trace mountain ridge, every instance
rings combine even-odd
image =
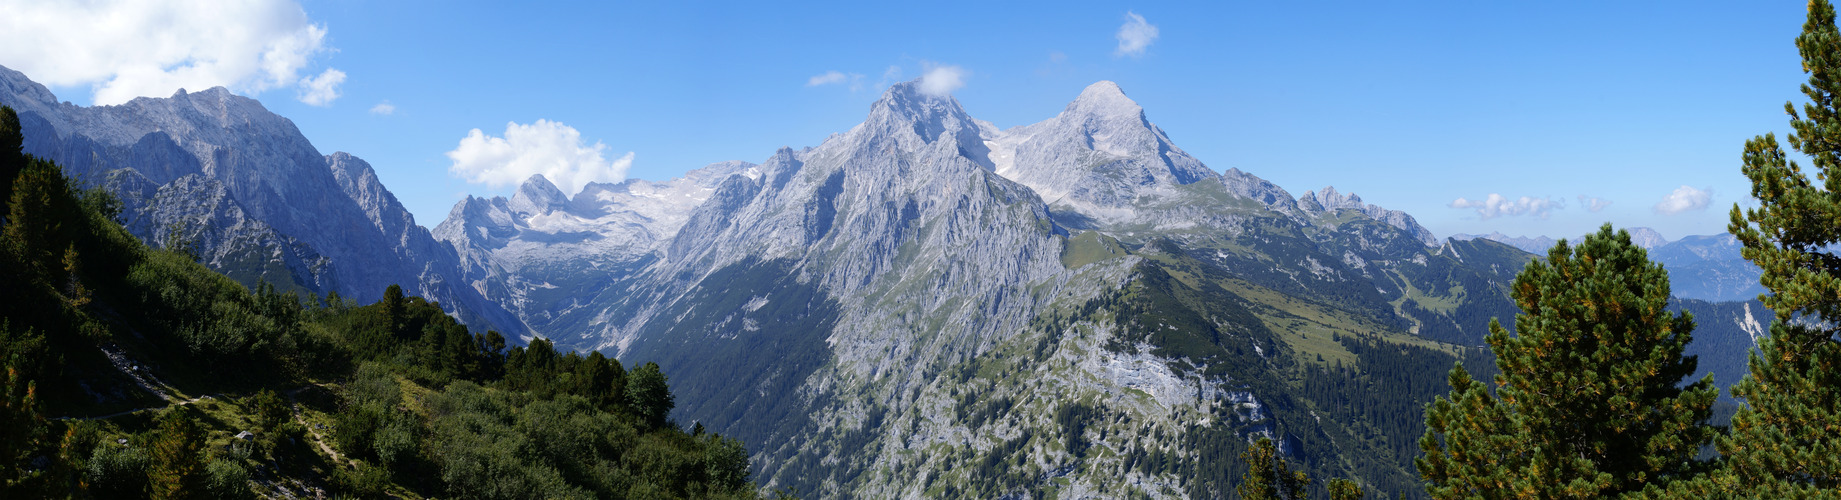
[[[438,301],[470,323],[520,334],[526,330],[516,318],[459,282],[452,249],[434,241],[378,180],[368,164],[348,154],[321,155],[289,120],[269,111],[257,101],[219,87],[198,92],[179,91],[166,98],[137,98],[121,105],[86,107],[57,102],[49,90],[13,70],[0,67],[0,103],[13,107],[20,116],[25,152],[57,162],[74,178],[115,191],[134,212],[124,214],[134,235],[153,245],[188,239],[216,268],[253,286],[262,280],[319,294],[331,292],[362,301],[380,299],[386,286],[394,283]],[[156,186],[174,186],[190,192],[221,189],[222,193],[201,195],[231,200],[209,217],[174,203],[145,198]],[[189,224],[216,219],[215,225],[249,228],[230,235]]]

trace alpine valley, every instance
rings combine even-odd
[[[1346,477],[1393,498],[1425,495],[1414,466],[1426,402],[1447,392],[1446,373],[1458,361],[1483,378],[1494,371],[1482,340],[1493,317],[1511,329],[1517,312],[1506,287],[1536,254],[1487,237],[1439,239],[1409,216],[1330,187],[1297,195],[1238,168],[1217,171],[1185,153],[1113,82],[1095,82],[1047,121],[1004,130],[974,118],[950,95],[928,93],[916,81],[890,85],[859,125],[803,149],[781,148],[758,160],[715,163],[671,180],[594,183],[571,195],[539,175],[526,181],[513,197],[463,199],[432,231],[418,225],[363,160],[346,153],[321,154],[288,120],[222,88],[96,107],[71,106],[17,72],[0,67],[0,103],[18,110],[28,153],[63,164],[68,175],[113,192],[123,203],[121,219],[132,234],[153,246],[189,245],[202,263],[243,283],[376,301],[390,283],[427,298],[477,331],[495,329],[525,344],[541,336],[561,348],[598,351],[627,363],[657,362],[679,398],[673,419],[746,442],[758,484],[825,498],[1222,498],[1232,496],[1249,440],[1268,435],[1314,478]],[[1706,269],[1677,275],[1678,306],[1696,312],[1699,368],[1726,386],[1744,374],[1746,352],[1772,315],[1749,297],[1743,273],[1711,240],[1652,249],[1671,269]]]

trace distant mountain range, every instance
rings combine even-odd
[[[1739,242],[1730,234],[1690,236],[1672,242],[1650,228],[1624,228],[1631,233],[1633,243],[1648,250],[1650,259],[1663,264],[1670,274],[1673,295],[1678,297],[1713,302],[1754,300],[1765,291],[1759,281],[1762,271],[1741,256]],[[1453,239],[1486,239],[1504,243],[1537,255],[1544,255],[1558,240],[1546,236],[1524,237],[1509,237],[1498,232],[1485,235],[1454,234]]]
[[[725,161],[665,182],[596,183],[571,196],[541,176],[528,179],[511,198],[466,198],[432,232],[417,225],[363,161],[343,153],[322,155],[286,120],[220,88],[97,108],[63,104],[23,75],[0,68],[0,103],[20,110],[30,153],[63,162],[74,175],[118,193],[129,229],[148,242],[192,242],[206,263],[248,283],[263,280],[370,301],[392,282],[435,300],[469,323],[662,366],[681,405],[673,417],[748,442],[760,482],[823,497],[1226,497],[1247,440],[1269,435],[1316,477],[1351,477],[1376,490],[1419,494],[1413,466],[1422,405],[1443,390],[1451,363],[1489,367],[1481,340],[1492,317],[1513,328],[1516,310],[1506,287],[1535,255],[1491,238],[1436,238],[1412,217],[1329,187],[1298,196],[1239,168],[1219,173],[1179,149],[1115,83],[1096,82],[1047,121],[1001,130],[913,82],[893,84],[869,109],[865,121],[810,148],[776,150],[758,163]],[[1683,302],[1705,326],[1703,367],[1728,384],[1756,323],[1750,305]],[[1701,262],[1724,254],[1710,242],[1679,247]]]

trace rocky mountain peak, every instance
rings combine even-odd
[[[1118,85],[1111,81],[1102,80],[1087,87],[1067,106],[1065,113],[1104,116],[1115,116],[1142,120],[1143,109],[1140,105],[1128,97]]]
[[[1631,237],[1632,243],[1641,248],[1648,249],[1653,249],[1671,243],[1668,239],[1654,229],[1646,227],[1635,227],[1626,229]]]
[[[870,132],[895,133],[910,131],[916,135],[925,143],[933,143],[948,133],[966,131],[971,134],[954,134],[960,136],[975,136],[978,127],[956,99],[949,95],[934,94],[922,91],[919,79],[891,85],[872,106],[868,117],[859,128]]]
[[[0,65],[0,94],[16,96],[43,106],[57,106],[56,97],[46,87],[31,80],[22,73]],[[19,103],[8,102],[8,104],[17,107]]]
[[[532,215],[547,214],[552,211],[565,208],[569,202],[569,197],[541,174],[535,174],[524,182],[511,199],[509,205],[512,210],[527,216]]]
[[[1360,197],[1353,193],[1344,194],[1339,192],[1332,186],[1327,186],[1319,192],[1307,191],[1301,198],[1309,198],[1319,207],[1325,210],[1333,210],[1345,208],[1363,209],[1365,205]]]
[[[991,149],[990,158],[997,173],[1028,186],[1051,202],[1075,205],[1105,221],[1130,215],[1119,210],[1147,193],[1218,176],[1213,171],[1175,146],[1163,132],[1147,120],[1141,107],[1125,95],[1115,82],[1103,81],[1088,86],[1057,116],[1038,123],[1005,130],[986,142]]]

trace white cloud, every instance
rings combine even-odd
[[[919,82],[920,91],[927,94],[938,96],[945,96],[964,86],[964,79],[971,73],[956,65],[940,65],[932,63],[923,63],[925,71]]]
[[[808,79],[806,86],[811,87],[835,84],[841,84],[848,83],[848,88],[853,92],[862,90],[863,86],[864,75],[856,73],[846,73],[833,70],[819,75],[814,76]]]
[[[848,80],[849,76],[841,72],[833,70],[822,74],[811,77],[805,85],[809,87],[831,84],[842,83]]]
[[[1115,52],[1115,56],[1125,56],[1138,57],[1143,55],[1147,49],[1159,36],[1159,31],[1157,27],[1148,23],[1142,16],[1129,11],[1126,15],[1126,22],[1120,27],[1115,36],[1118,41],[1118,46]]]
[[[0,1],[0,64],[23,72],[38,82],[56,86],[90,85],[95,104],[119,104],[139,96],[166,97],[182,87],[196,91],[220,85],[241,93],[254,93],[299,85],[312,57],[325,51],[326,27],[312,24],[296,0],[258,0],[231,2],[200,0],[101,0],[82,2]]]
[[[1450,208],[1475,209],[1481,218],[1485,220],[1504,215],[1511,216],[1530,215],[1541,218],[1547,218],[1552,210],[1565,208],[1563,199],[1537,198],[1523,196],[1512,200],[1496,193],[1492,193],[1482,200],[1470,200],[1461,197],[1448,204]]]
[[[598,141],[591,145],[584,144],[579,131],[561,123],[541,119],[530,125],[508,123],[503,137],[488,136],[479,129],[473,129],[459,143],[456,149],[445,153],[453,162],[449,172],[467,181],[496,187],[520,184],[534,174],[542,174],[571,197],[590,182],[617,182],[624,179],[634,157],[632,151],[610,161],[604,157],[609,147]]]
[[[300,93],[298,98],[301,102],[315,106],[327,106],[340,95],[337,87],[345,81],[346,74],[339,70],[329,68],[316,77],[303,78],[300,82]]]
[[[387,100],[385,100],[374,106],[370,110],[371,114],[384,115],[393,115],[396,109],[394,105]]]
[[[1580,195],[1576,198],[1580,201],[1581,206],[1590,212],[1596,213],[1601,211],[1613,203],[1612,201],[1602,198],[1585,195]]]
[[[1659,202],[1653,206],[1655,213],[1663,215],[1675,215],[1687,211],[1704,210],[1709,206],[1711,199],[1711,189],[1703,190],[1684,185],[1678,188]]]

